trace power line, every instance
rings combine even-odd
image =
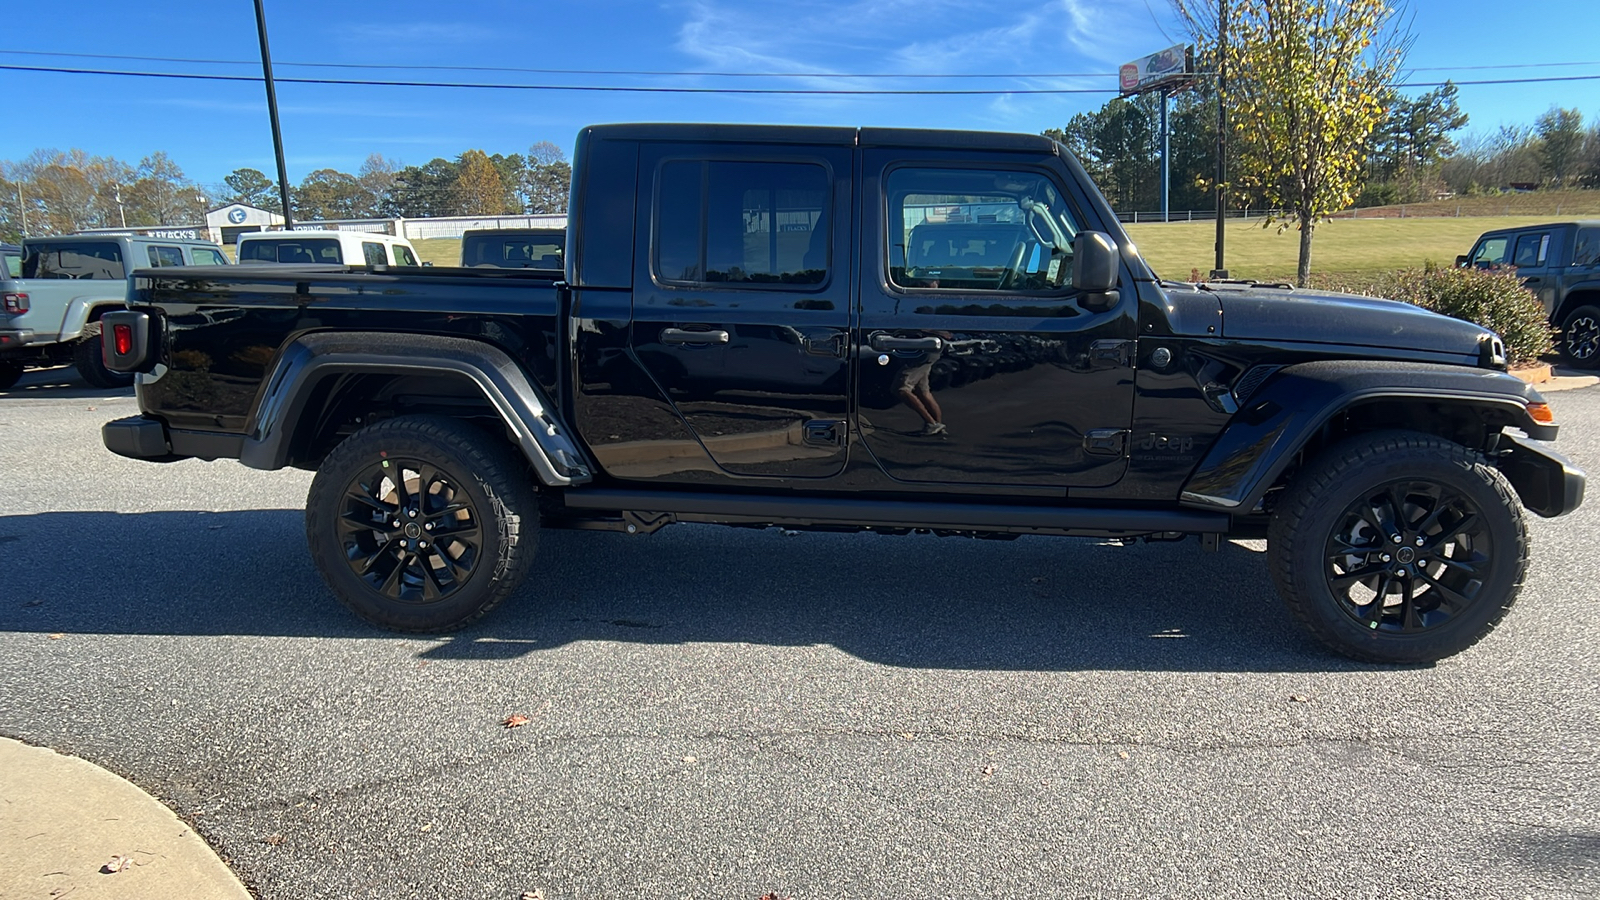
[[[275,62],[275,66],[385,70],[395,69],[445,71],[513,72],[536,74],[593,75],[693,76],[752,78],[827,78],[860,79],[877,78],[892,79],[955,78],[966,79],[1108,77],[1108,72],[1074,73],[847,73],[823,72],[745,72],[682,70],[631,70],[530,68],[523,67],[344,63],[312,62]],[[232,65],[256,65],[253,61],[237,60],[10,50],[0,49],[0,54],[177,63]]]
[[[279,83],[315,84],[322,85],[453,88],[505,90],[651,93],[791,95],[918,95],[941,96],[960,95],[991,96],[1017,94],[1117,94],[1117,89],[1024,88],[1012,89],[877,89],[723,88],[656,86],[554,85],[379,80],[371,79],[290,78],[274,78]],[[261,76],[230,75],[206,73],[178,73],[14,65],[0,64],[0,70],[215,81],[261,82]],[[1096,77],[1112,78],[1116,76],[1102,74]]]
[[[560,85],[313,78],[277,78],[277,82],[321,85],[475,89],[490,90],[760,95],[936,96],[1066,95],[1071,94],[1119,94],[1119,90],[1111,88],[913,89],[716,88],[702,87],[599,85]],[[0,70],[130,77],[239,82],[261,82],[261,76],[230,75],[207,73],[181,73],[16,65],[0,64]],[[1396,82],[1392,88],[1526,84],[1600,80],[1600,74],[1509,79],[1453,80],[1438,82]]]
[[[934,78],[969,79],[1018,79],[1110,77],[1108,72],[1048,73],[917,73],[751,72],[681,70],[531,68],[524,67],[308,62],[274,62],[277,66],[382,70],[472,71],[570,75],[636,75],[651,76],[765,78],[919,79]],[[256,60],[216,59],[0,49],[0,54],[13,55],[219,65],[258,65]],[[1442,71],[1465,71],[1600,66],[1600,60],[1584,61],[1406,67],[1411,72]]]

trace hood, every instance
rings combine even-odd
[[[1313,290],[1291,290],[1273,287],[1219,285],[1216,293],[1222,309],[1222,335],[1230,339],[1337,344],[1476,355],[1480,339],[1491,332],[1475,324],[1434,313],[1403,302]]]

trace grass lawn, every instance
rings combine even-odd
[[[420,239],[411,242],[422,262],[430,262],[436,266],[459,266],[461,257],[461,238],[437,238],[435,239]]]
[[[1452,266],[1457,255],[1467,253],[1483,231],[1555,220],[1551,215],[1521,217],[1366,219],[1339,219],[1319,224],[1314,233],[1311,264],[1313,275],[1365,275],[1417,267],[1430,260],[1441,266]],[[1188,280],[1195,269],[1204,277],[1214,265],[1215,222],[1144,223],[1124,226],[1156,273],[1168,279]],[[1292,280],[1297,268],[1299,233],[1291,229],[1279,235],[1275,227],[1263,229],[1259,220],[1230,220],[1226,227],[1225,258],[1231,278]]]

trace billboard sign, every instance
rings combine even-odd
[[[1193,73],[1192,53],[1187,45],[1179,44],[1123,65],[1120,69],[1119,78],[1120,92],[1124,95],[1135,94],[1162,87],[1174,87],[1191,80]]]

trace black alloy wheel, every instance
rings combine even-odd
[[[1329,648],[1358,660],[1383,663],[1423,663],[1437,661],[1468,648],[1490,633],[1514,603],[1526,570],[1529,541],[1520,503],[1504,475],[1475,451],[1436,436],[1403,430],[1355,435],[1321,452],[1304,465],[1276,504],[1268,534],[1269,569],[1276,587],[1296,619]]]
[[[1377,487],[1347,506],[1327,542],[1324,578],[1343,611],[1362,627],[1394,633],[1419,633],[1445,624],[1452,616],[1470,607],[1494,576],[1495,560],[1493,541],[1486,517],[1469,496],[1448,486],[1426,482],[1400,481]]]
[[[483,546],[482,517],[467,494],[451,476],[430,463],[406,458],[379,458],[354,477],[346,487],[337,527],[349,569],[372,589],[395,602],[432,603],[446,598],[470,580],[479,562]]]
[[[452,418],[418,415],[393,418],[365,427],[340,443],[320,464],[307,500],[306,529],[313,561],[336,597],[357,615],[383,628],[412,633],[436,633],[458,629],[482,617],[516,590],[530,565],[535,548],[539,510],[530,475],[516,450],[503,438]]]
[[[1583,306],[1572,311],[1563,322],[1559,348],[1564,361],[1575,367],[1589,369],[1600,367],[1600,308],[1593,306]]]

